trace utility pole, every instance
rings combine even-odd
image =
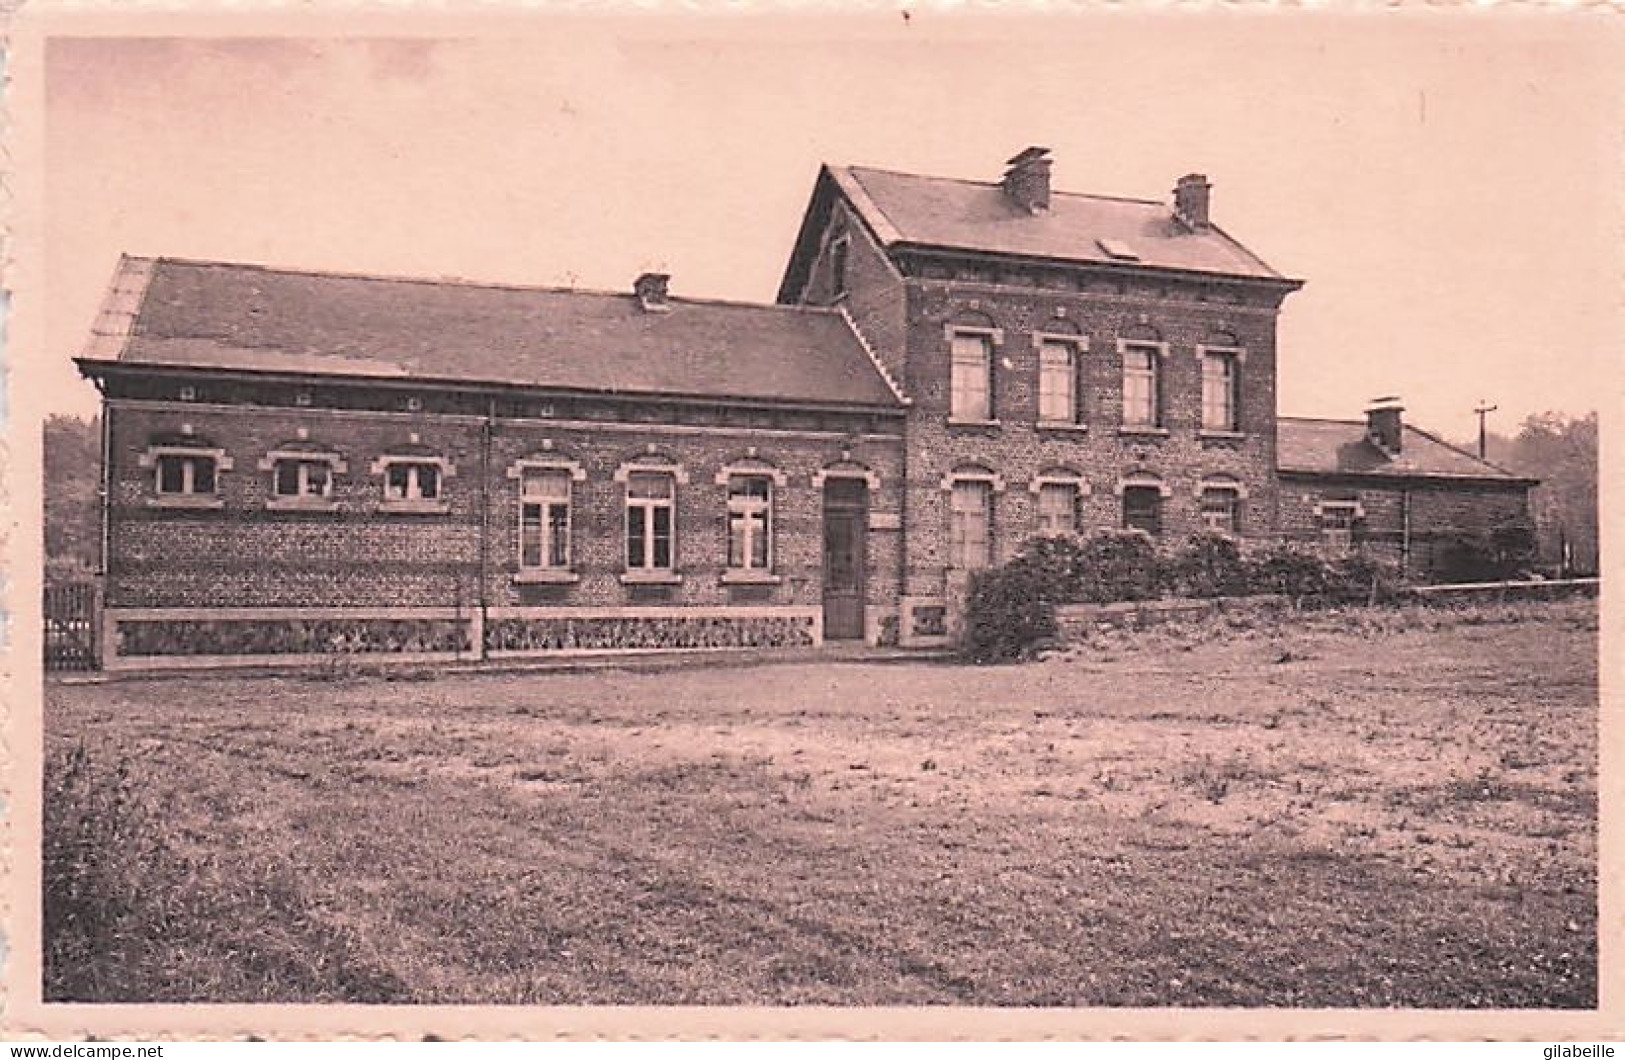
[[[1473,410],[1479,417],[1478,457],[1482,460],[1486,458],[1487,439],[1486,432],[1486,419],[1488,414],[1497,410],[1498,406],[1488,405],[1481,399],[1479,403]]]

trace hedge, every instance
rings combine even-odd
[[[1011,563],[975,574],[969,591],[962,653],[977,663],[1014,660],[1030,656],[1056,636],[1054,606],[1073,603],[1104,603],[1174,597],[1206,597],[1275,594],[1291,597],[1295,602],[1374,602],[1392,597],[1398,585],[1392,566],[1358,553],[1329,558],[1312,549],[1288,543],[1273,543],[1250,549],[1223,535],[1204,533],[1160,549],[1150,536],[1140,530],[1102,530],[1086,538],[1050,537],[1032,539]]]

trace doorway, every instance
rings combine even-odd
[[[824,634],[826,639],[860,639],[864,636],[865,588],[868,489],[866,480],[858,478],[829,478],[824,483],[824,539],[823,594]]]

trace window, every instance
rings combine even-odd
[[[1123,346],[1123,425],[1130,428],[1160,428],[1159,375],[1160,347],[1156,344],[1130,343]]]
[[[982,422],[992,419],[991,388],[991,358],[993,342],[991,335],[961,331],[953,333],[951,351],[951,397],[950,418],[957,421]]]
[[[391,501],[434,501],[440,499],[441,481],[441,470],[438,464],[429,462],[390,461],[385,468],[385,499]]]
[[[330,461],[323,459],[279,458],[275,460],[273,472],[273,494],[279,499],[317,498],[322,499],[331,498],[333,471]]]
[[[1071,424],[1076,422],[1077,371],[1075,342],[1046,338],[1041,341],[1039,352],[1039,421],[1046,424]]]
[[[1319,507],[1320,522],[1322,542],[1325,548],[1334,552],[1346,552],[1353,546],[1355,526],[1360,514],[1360,507],[1355,501],[1341,502],[1323,502]]]
[[[733,570],[769,571],[771,563],[772,479],[766,476],[731,476],[728,485],[728,566]]]
[[[626,479],[626,562],[629,571],[671,571],[674,567],[674,548],[675,540],[674,511],[675,479],[669,472],[630,472]]]
[[[1204,486],[1200,494],[1201,516],[1204,528],[1209,531],[1229,535],[1239,533],[1239,491],[1233,487],[1221,486]]]
[[[982,569],[991,565],[992,482],[980,480],[956,480],[951,485],[950,518],[950,566],[966,570]]]
[[[1152,485],[1130,485],[1123,488],[1123,524],[1125,528],[1140,529],[1154,536],[1160,533],[1161,521],[1162,489]]]
[[[223,450],[192,434],[189,425],[178,434],[157,438],[139,455],[138,466],[153,471],[153,493],[146,499],[149,506],[171,508],[221,508],[225,502],[219,494],[221,473],[232,471],[233,461]]]
[[[570,566],[571,500],[572,477],[570,470],[526,468],[522,471],[520,493],[520,567],[529,570],[567,570]]]
[[[1204,430],[1230,432],[1238,430],[1237,402],[1239,373],[1239,356],[1233,350],[1203,350],[1201,356],[1202,380],[1202,426]]]
[[[1076,533],[1077,487],[1070,483],[1042,483],[1038,491],[1038,534],[1042,536],[1069,536]]]
[[[216,491],[217,480],[216,476],[217,464],[215,456],[203,454],[163,453],[156,456],[157,476],[157,492],[160,497],[179,497],[213,495]]]
[[[847,293],[847,277],[849,246],[849,238],[843,235],[836,238],[831,244],[831,292],[837,298]]]

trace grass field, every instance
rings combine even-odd
[[[46,987],[54,998],[500,1003],[1589,1007],[1596,1003],[1596,615],[1593,601],[1440,611],[1376,610],[1306,616],[1290,631],[1225,624],[1100,637],[1071,654],[1023,666],[981,669],[942,663],[817,663],[578,674],[186,679],[48,688],[48,755],[84,745],[78,792],[115,785],[114,764],[124,760],[141,864],[102,866],[121,891],[93,952],[59,962]]]

